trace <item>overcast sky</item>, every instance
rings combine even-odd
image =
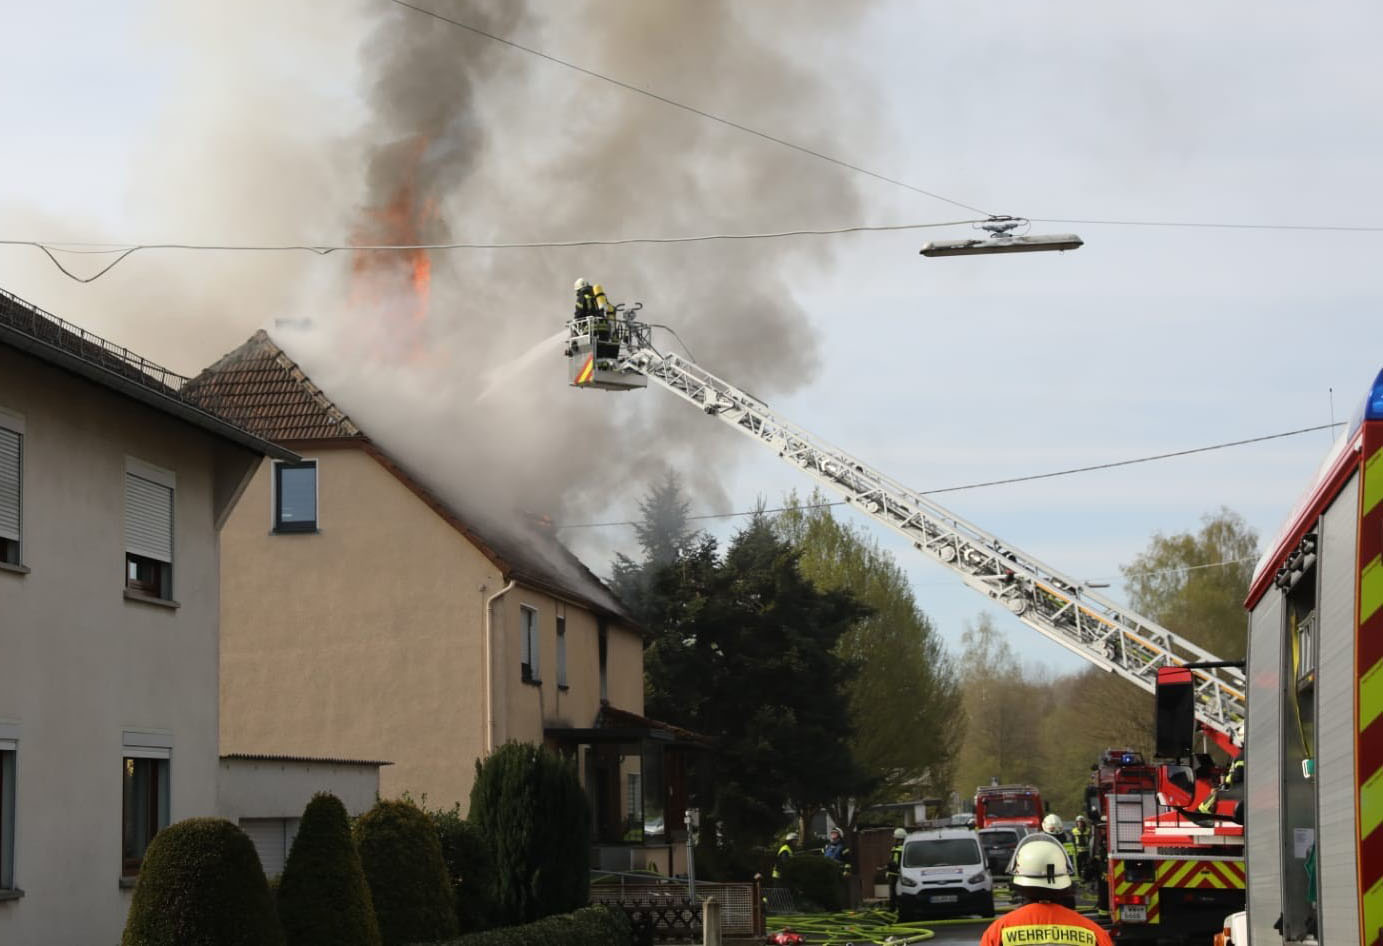
[[[1383,224],[1377,168],[1383,167],[1383,86],[1376,49],[1383,13],[1378,4],[976,4],[881,2],[844,27],[820,16],[834,4],[789,0],[754,8],[782,24],[776,52],[813,82],[813,99],[780,110],[685,63],[673,76],[651,73],[628,39],[595,45],[617,4],[536,2],[511,39],[989,212],[1062,219],[1363,226]],[[1087,244],[1075,253],[924,260],[916,251],[927,238],[962,238],[969,228],[827,237],[736,244],[735,252],[776,274],[805,315],[816,363],[769,402],[786,417],[918,489],[939,488],[1156,454],[1345,420],[1383,363],[1379,315],[1381,234],[1034,223],[1033,232],[1079,232]],[[78,1],[4,6],[5,57],[0,57],[0,239],[113,241],[344,241],[354,207],[334,205],[351,170],[331,157],[363,124],[361,48],[385,1],[373,5],[237,3],[210,15],[148,0],[117,4]],[[1189,530],[1222,505],[1238,512],[1268,541],[1330,445],[1321,432],[1211,454],[939,497],[944,505],[1070,575],[1113,580],[1155,533]],[[276,258],[237,283],[238,261],[168,252],[138,254],[89,286],[63,279],[35,248],[0,247],[0,287],[190,374],[294,306],[341,263],[307,255]],[[590,236],[651,236],[967,220],[974,213],[731,130],[715,128],[713,159],[765,176],[790,168],[807,195],[853,194],[849,215],[789,219],[741,197],[699,220],[693,198],[629,175],[620,186],[648,198],[638,220],[586,212]],[[574,253],[544,263],[571,273],[529,299],[551,299],[551,325],[505,338],[514,358],[561,324],[575,275],[607,279],[613,298],[643,301],[652,320],[678,326],[691,349],[718,350],[698,312],[717,305],[718,272],[694,251],[673,246],[605,252],[595,273]],[[491,198],[449,225],[456,239],[573,239],[571,227],[551,233],[542,213],[504,214],[506,188],[542,188],[514,170],[555,151],[552,120],[536,109],[481,107],[494,146],[477,172]],[[698,489],[696,513],[728,512],[811,488],[800,473],[726,429],[674,467],[721,487]],[[919,600],[952,642],[986,602],[878,530],[909,572]],[[500,46],[489,55],[524,59],[529,79],[598,112],[632,93]],[[997,610],[994,615],[1026,658],[1066,671],[1081,662]],[[606,500],[573,507],[575,519],[627,518],[645,483],[618,479]],[[598,572],[633,536],[613,528],[567,532]],[[755,393],[758,367],[772,374],[778,343],[769,337],[726,379]],[[628,417],[671,395],[653,390],[617,396]],[[648,276],[660,265],[692,270],[694,292]],[[647,102],[663,129],[707,120]],[[655,158],[665,132],[642,137],[637,123],[618,132]],[[685,435],[652,424],[630,433],[648,447]],[[565,372],[555,358],[516,371],[514,385],[536,385],[529,372]],[[575,172],[545,199],[554,208],[584,185]],[[502,311],[510,287],[466,285]],[[287,152],[316,154],[313,173],[297,176]],[[675,234],[659,228],[659,206],[675,210]],[[465,14],[465,5],[434,0],[437,9]],[[619,442],[589,445],[618,456]],[[576,135],[604,133],[596,121]]]

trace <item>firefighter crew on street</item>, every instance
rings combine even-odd
[[[1082,814],[1076,817],[1074,825],[1070,832],[1075,846],[1075,856],[1076,876],[1077,880],[1087,879],[1091,834],[1091,830],[1086,817]]]
[[[893,834],[894,842],[891,848],[886,873],[889,895],[889,909],[896,911],[897,907],[897,886],[900,875],[904,840],[906,836],[906,831],[900,827],[894,829]]]
[[[776,853],[771,875],[774,880],[782,880],[782,866],[796,853],[792,844],[798,840],[798,833],[789,831]]]
[[[1026,836],[1016,847],[1009,866],[1013,892],[1025,904],[993,922],[982,935],[979,946],[1114,946],[1108,933],[1088,918],[1054,901],[1062,898],[1071,885],[1070,864],[1060,843],[1044,833]]]
[[[832,826],[828,834],[828,842],[823,849],[823,855],[839,864],[843,876],[849,876],[851,872],[850,859],[851,851],[844,843],[840,829]]]

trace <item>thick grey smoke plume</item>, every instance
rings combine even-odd
[[[372,257],[366,263],[382,286],[372,304],[313,315],[319,329],[301,340],[316,375],[371,434],[413,461],[441,490],[485,497],[484,508],[519,506],[558,517],[630,509],[629,494],[668,467],[677,467],[700,500],[722,505],[720,478],[737,437],[659,391],[617,394],[571,390],[557,345],[539,357],[519,357],[558,330],[570,311],[575,276],[603,283],[615,301],[644,301],[644,316],[674,325],[703,363],[766,398],[809,381],[818,356],[802,305],[791,292],[792,266],[826,265],[819,246],[694,244],[665,247],[432,254],[432,295],[425,320],[412,317],[408,259]],[[374,241],[546,238],[564,240],[817,226],[860,218],[853,183],[845,172],[396,6],[382,11],[364,53],[371,116],[364,221],[387,224]],[[862,5],[820,5],[798,34],[781,20],[789,5],[770,10],[719,0],[655,3],[623,0],[587,4],[441,3],[440,12],[499,35],[521,34],[533,45],[678,98],[786,133],[822,148],[837,147],[837,130],[821,118],[845,107],[828,94],[815,43],[845,42]],[[417,217],[410,232],[389,232],[385,212],[409,191]]]
[[[77,220],[40,228],[57,238],[231,242],[411,242],[568,240],[790,229],[857,223],[863,215],[851,173],[386,2],[286,4],[249,0],[235,5],[166,4],[146,37],[173,89],[158,136],[144,147],[129,193],[129,219],[118,234],[94,233]],[[721,478],[742,448],[732,433],[659,390],[621,394],[571,390],[559,346],[532,351],[570,316],[576,276],[604,284],[614,301],[643,301],[647,320],[673,324],[701,363],[770,400],[810,381],[819,355],[807,320],[811,300],[793,296],[794,276],[831,263],[825,243],[780,241],[635,247],[311,256],[141,254],[90,287],[30,276],[6,284],[37,303],[191,375],[264,325],[368,433],[464,509],[532,510],[564,520],[611,513],[626,517],[643,486],[668,467],[679,470],[699,506],[725,507]],[[870,92],[846,66],[854,28],[869,4],[786,0],[749,4],[730,0],[429,0],[437,12],[827,153],[857,154],[863,146],[849,123],[863,118]],[[414,292],[420,269],[431,268],[427,305]],[[278,318],[311,320],[310,330],[275,328]]]

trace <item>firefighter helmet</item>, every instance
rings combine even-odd
[[[1087,822],[1087,820],[1083,814],[1079,814],[1075,819],[1075,823],[1078,825],[1085,825]]]
[[[905,839],[907,833],[904,828],[898,827],[893,830],[893,838],[896,840],[901,840]]]
[[[1055,813],[1050,813],[1042,820],[1042,830],[1049,834],[1057,834],[1063,830],[1063,822],[1059,815]]]
[[[790,842],[798,840],[798,836],[797,832],[789,832],[785,837],[785,841]]]
[[[579,292],[590,287],[591,284],[584,278],[579,278],[575,281],[574,290]]]
[[[1071,886],[1071,869],[1065,851],[1059,842],[1046,834],[1034,834],[1026,837],[1016,846],[1008,867],[1012,885],[1020,887],[1032,887],[1062,890]]]
[[[1234,736],[1233,741],[1236,746],[1242,748],[1245,743],[1245,722],[1241,719],[1237,724],[1234,730]]]

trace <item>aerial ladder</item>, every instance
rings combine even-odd
[[[1220,660],[1201,647],[1127,608],[935,503],[922,492],[910,488],[777,415],[765,403],[678,354],[654,347],[654,325],[635,320],[635,310],[614,306],[605,312],[570,319],[565,352],[570,361],[570,382],[577,387],[617,391],[643,388],[651,381],[772,450],[868,516],[903,536],[923,555],[953,572],[964,584],[1001,605],[1028,626],[1094,664],[1154,693],[1160,668],[1191,665],[1196,720],[1205,728],[1228,737],[1245,715],[1245,680],[1242,668]]]

